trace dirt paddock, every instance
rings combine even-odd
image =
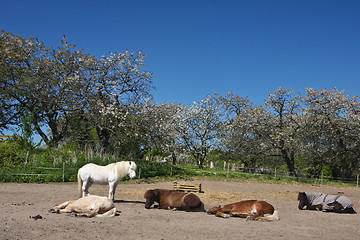
[[[256,199],[268,201],[279,211],[280,220],[273,222],[246,221],[240,218],[224,219],[198,212],[185,212],[153,209],[145,210],[143,195],[147,189],[160,188],[172,189],[172,182],[150,183],[142,183],[134,181],[130,184],[119,184],[117,188],[115,206],[121,212],[117,217],[107,219],[74,217],[67,214],[52,214],[47,211],[56,204],[72,199],[78,199],[77,184],[73,183],[61,184],[30,184],[0,183],[0,239],[128,239],[207,239],[314,239],[321,240],[358,239],[360,235],[360,214],[340,214],[298,210],[297,191],[314,191],[332,194],[342,194],[348,196],[354,202],[356,209],[360,211],[360,188],[350,187],[316,186],[297,184],[282,185],[278,184],[264,184],[244,182],[214,181],[194,181],[188,183],[201,183],[204,193],[197,194],[204,203],[206,209],[221,204],[225,204],[247,199]],[[108,186],[94,185],[89,189],[92,194],[107,196]]]

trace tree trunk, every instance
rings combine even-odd
[[[279,152],[281,152],[281,155],[285,163],[286,163],[289,170],[289,174],[292,176],[296,176],[295,165],[294,154],[292,151],[290,154],[290,158],[288,152],[286,149],[283,149]]]
[[[99,141],[99,147],[101,152],[103,153],[107,152],[109,146],[110,132],[108,129],[97,126],[96,129]]]
[[[250,165],[249,172],[253,173],[255,172],[256,164],[256,157],[252,155],[251,154],[250,161]]]
[[[175,152],[170,153],[172,154],[172,164],[175,165],[176,163],[177,158]]]

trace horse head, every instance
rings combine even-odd
[[[310,201],[309,201],[307,196],[305,192],[299,192],[298,197],[299,203],[298,207],[300,210],[304,210],[302,209],[306,206],[308,209],[311,205]]]
[[[129,168],[128,173],[130,178],[133,179],[136,177],[136,171],[137,167],[135,163],[131,161],[129,161]]]
[[[147,190],[144,195],[144,198],[146,198],[145,208],[147,209],[151,209],[150,208],[155,201],[156,199],[156,192],[153,190]]]
[[[214,207],[207,211],[208,214],[215,214],[222,209],[220,204],[218,207]]]

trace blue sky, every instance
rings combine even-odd
[[[239,0],[235,1],[225,0],[200,0],[162,1],[158,0],[116,1],[48,1],[0,0],[0,28],[25,38],[36,37],[47,45],[54,47],[60,46],[61,37],[65,34],[69,42],[98,57],[105,56],[110,52],[136,51],[141,50],[149,56],[146,58],[147,68],[155,75],[154,84],[157,90],[153,92],[154,99],[157,103],[172,102],[187,104],[204,99],[215,92],[224,95],[230,91],[238,95],[246,96],[257,105],[261,105],[268,96],[280,86],[302,93],[306,87],[345,90],[350,96],[359,96],[360,80],[360,1],[356,0],[335,1],[331,0]]]

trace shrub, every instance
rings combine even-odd
[[[20,143],[18,141],[14,140],[7,140],[5,141],[0,141],[0,165],[3,166],[17,165],[21,164],[25,162],[26,156],[27,151],[22,148]]]

